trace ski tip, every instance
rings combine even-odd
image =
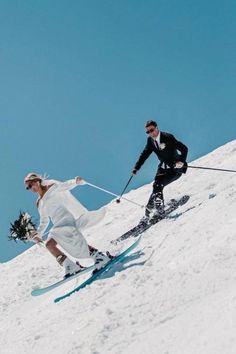
[[[31,296],[39,296],[41,293],[41,289],[40,288],[36,288],[31,291]]]

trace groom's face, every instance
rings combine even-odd
[[[146,133],[153,138],[156,138],[158,136],[159,132],[158,127],[153,126],[155,125],[151,125],[147,127],[146,128]]]

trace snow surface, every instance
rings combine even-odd
[[[83,279],[72,281],[60,288],[40,297],[31,297],[30,293],[32,288],[49,284],[61,276],[63,271],[45,249],[35,246],[25,252],[8,263],[0,264],[1,275],[0,288],[0,354],[54,353],[63,354],[144,354],[236,354],[236,348],[236,174],[189,169],[187,174],[165,189],[166,200],[186,194],[191,196],[189,202],[173,213],[173,219],[164,220],[144,233],[139,247],[129,258],[125,264],[118,265],[109,273],[107,278],[100,279],[80,292],[57,304],[52,303],[54,298],[71,289]],[[136,223],[143,214],[143,210],[125,201],[118,204],[113,201],[106,206],[107,213],[104,219],[95,227],[88,230],[86,236],[89,242],[95,246],[113,251],[127,245],[130,241],[121,244],[117,247],[110,245],[109,241],[125,232]],[[236,168],[236,139],[194,162],[194,165],[224,168]],[[129,192],[126,197],[144,204],[151,190],[151,184]]]

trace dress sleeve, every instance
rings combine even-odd
[[[42,238],[48,226],[50,220],[49,219],[49,218],[44,211],[42,205],[41,207],[39,203],[38,209],[40,217],[40,223],[37,229],[37,232],[41,238]]]
[[[58,192],[70,190],[74,188],[79,185],[76,182],[76,178],[72,179],[71,179],[64,182],[59,182],[57,181],[53,186],[54,191],[56,191]],[[79,184],[80,185],[86,184],[86,182],[82,180]]]

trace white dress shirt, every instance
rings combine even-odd
[[[159,132],[157,137],[155,138],[154,139],[155,143],[158,148],[160,148],[160,132]]]

